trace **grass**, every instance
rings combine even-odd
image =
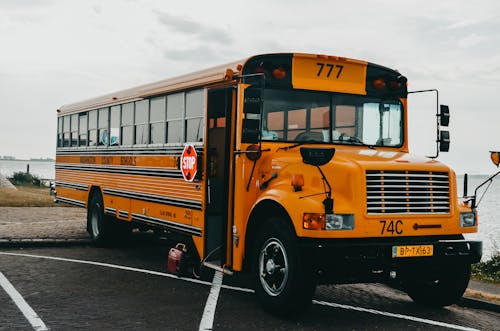
[[[53,201],[54,197],[50,196],[50,189],[47,187],[41,187],[30,185],[18,185],[16,190],[9,188],[0,188],[0,207],[46,207],[61,206],[64,204],[55,204]]]
[[[500,252],[497,252],[492,258],[487,261],[482,262],[472,265],[472,278],[483,281],[494,283],[500,283]]]

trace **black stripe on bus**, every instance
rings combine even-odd
[[[201,236],[202,232],[200,228],[193,226],[166,220],[151,217],[139,214],[132,213],[132,220],[137,222],[141,222],[145,223],[164,228],[170,230],[190,235]]]
[[[56,155],[80,155],[78,154],[87,155],[147,155],[149,154],[154,155],[158,155],[179,156],[183,153],[184,146],[174,146],[170,147],[160,147],[138,148],[128,148],[106,147],[99,148],[91,147],[59,147],[56,151]],[[202,156],[204,147],[203,145],[195,145],[196,152]]]
[[[136,199],[144,201],[160,203],[162,204],[181,207],[193,209],[197,210],[201,210],[202,206],[201,201],[196,201],[162,196],[126,191],[104,188],[103,193],[105,194],[122,197]]]
[[[77,200],[61,197],[56,197],[56,202],[61,202],[78,206],[83,207],[87,206],[86,205],[84,202]]]
[[[116,210],[115,208],[107,207],[105,209],[105,213],[108,215],[115,216],[116,214]]]
[[[176,169],[168,169],[146,168],[135,167],[113,166],[100,166],[81,164],[56,164],[55,169],[58,170],[66,170],[87,171],[109,173],[115,173],[131,175],[150,176],[172,178],[183,178],[181,171]]]
[[[129,213],[130,212],[126,211],[119,210],[118,212],[118,216],[123,218],[127,218],[129,217]]]
[[[56,181],[58,182],[55,182],[56,187],[60,187],[69,188],[77,190],[88,191],[88,186],[79,184],[66,182]]]

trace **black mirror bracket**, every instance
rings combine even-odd
[[[440,129],[441,126],[446,127],[449,125],[450,113],[448,105],[439,105],[439,93],[437,89],[430,89],[426,90],[411,91],[407,94],[415,93],[436,92],[436,156],[428,156],[429,158],[434,159],[438,157],[440,152],[448,152],[450,144],[450,136],[449,131]]]

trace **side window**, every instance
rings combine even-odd
[[[175,93],[167,96],[167,143],[180,143],[184,142],[183,121],[184,123],[184,110],[185,106],[184,101],[184,93]]]
[[[161,144],[166,142],[166,97],[159,97],[155,98],[152,98],[150,102],[150,144]]]
[[[96,146],[97,144],[97,136],[98,138],[97,131],[97,110],[92,110],[89,112],[88,119],[88,134],[89,146]]]
[[[79,114],[79,146],[87,146],[87,114],[86,112],[84,113]]]
[[[75,114],[71,115],[71,146],[74,147],[78,146],[78,114]]]
[[[63,147],[63,117],[58,117],[58,123],[57,140],[57,147]]]
[[[70,120],[70,116],[68,115],[63,117],[63,135],[64,139],[63,144],[64,147],[68,147],[71,146],[71,137]]]
[[[135,144],[147,144],[149,139],[148,140],[148,136],[149,104],[149,100],[143,100],[135,102]]]
[[[204,131],[205,125],[204,121],[205,99],[205,90],[195,90],[186,93],[186,140],[188,142],[196,142],[203,141],[204,137]]]
[[[119,105],[111,107],[110,114],[110,145],[113,146],[120,145],[120,133],[121,107],[122,106]]]
[[[108,128],[109,122],[109,108],[101,108],[100,110],[99,108],[98,119],[98,144],[101,145],[108,145],[109,139],[109,132]]]
[[[121,125],[121,136],[123,145],[132,145],[134,142],[134,104],[132,103],[122,104]]]

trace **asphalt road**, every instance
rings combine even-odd
[[[83,246],[48,248],[0,249],[0,271],[49,330],[198,330],[200,325],[210,291],[211,275],[207,274],[204,284],[166,275],[166,266],[168,247],[161,244],[138,243],[131,247],[105,248]],[[442,309],[430,309],[417,306],[403,293],[383,285],[373,284],[318,286],[311,309],[299,316],[288,319],[277,318],[264,312],[252,294],[247,290],[248,284],[244,277],[224,276],[224,284],[241,287],[236,289],[223,287],[220,291],[213,321],[213,330],[452,330],[500,330],[500,314],[489,311],[453,306]],[[0,288],[0,330],[31,330],[36,329],[5,289]]]

